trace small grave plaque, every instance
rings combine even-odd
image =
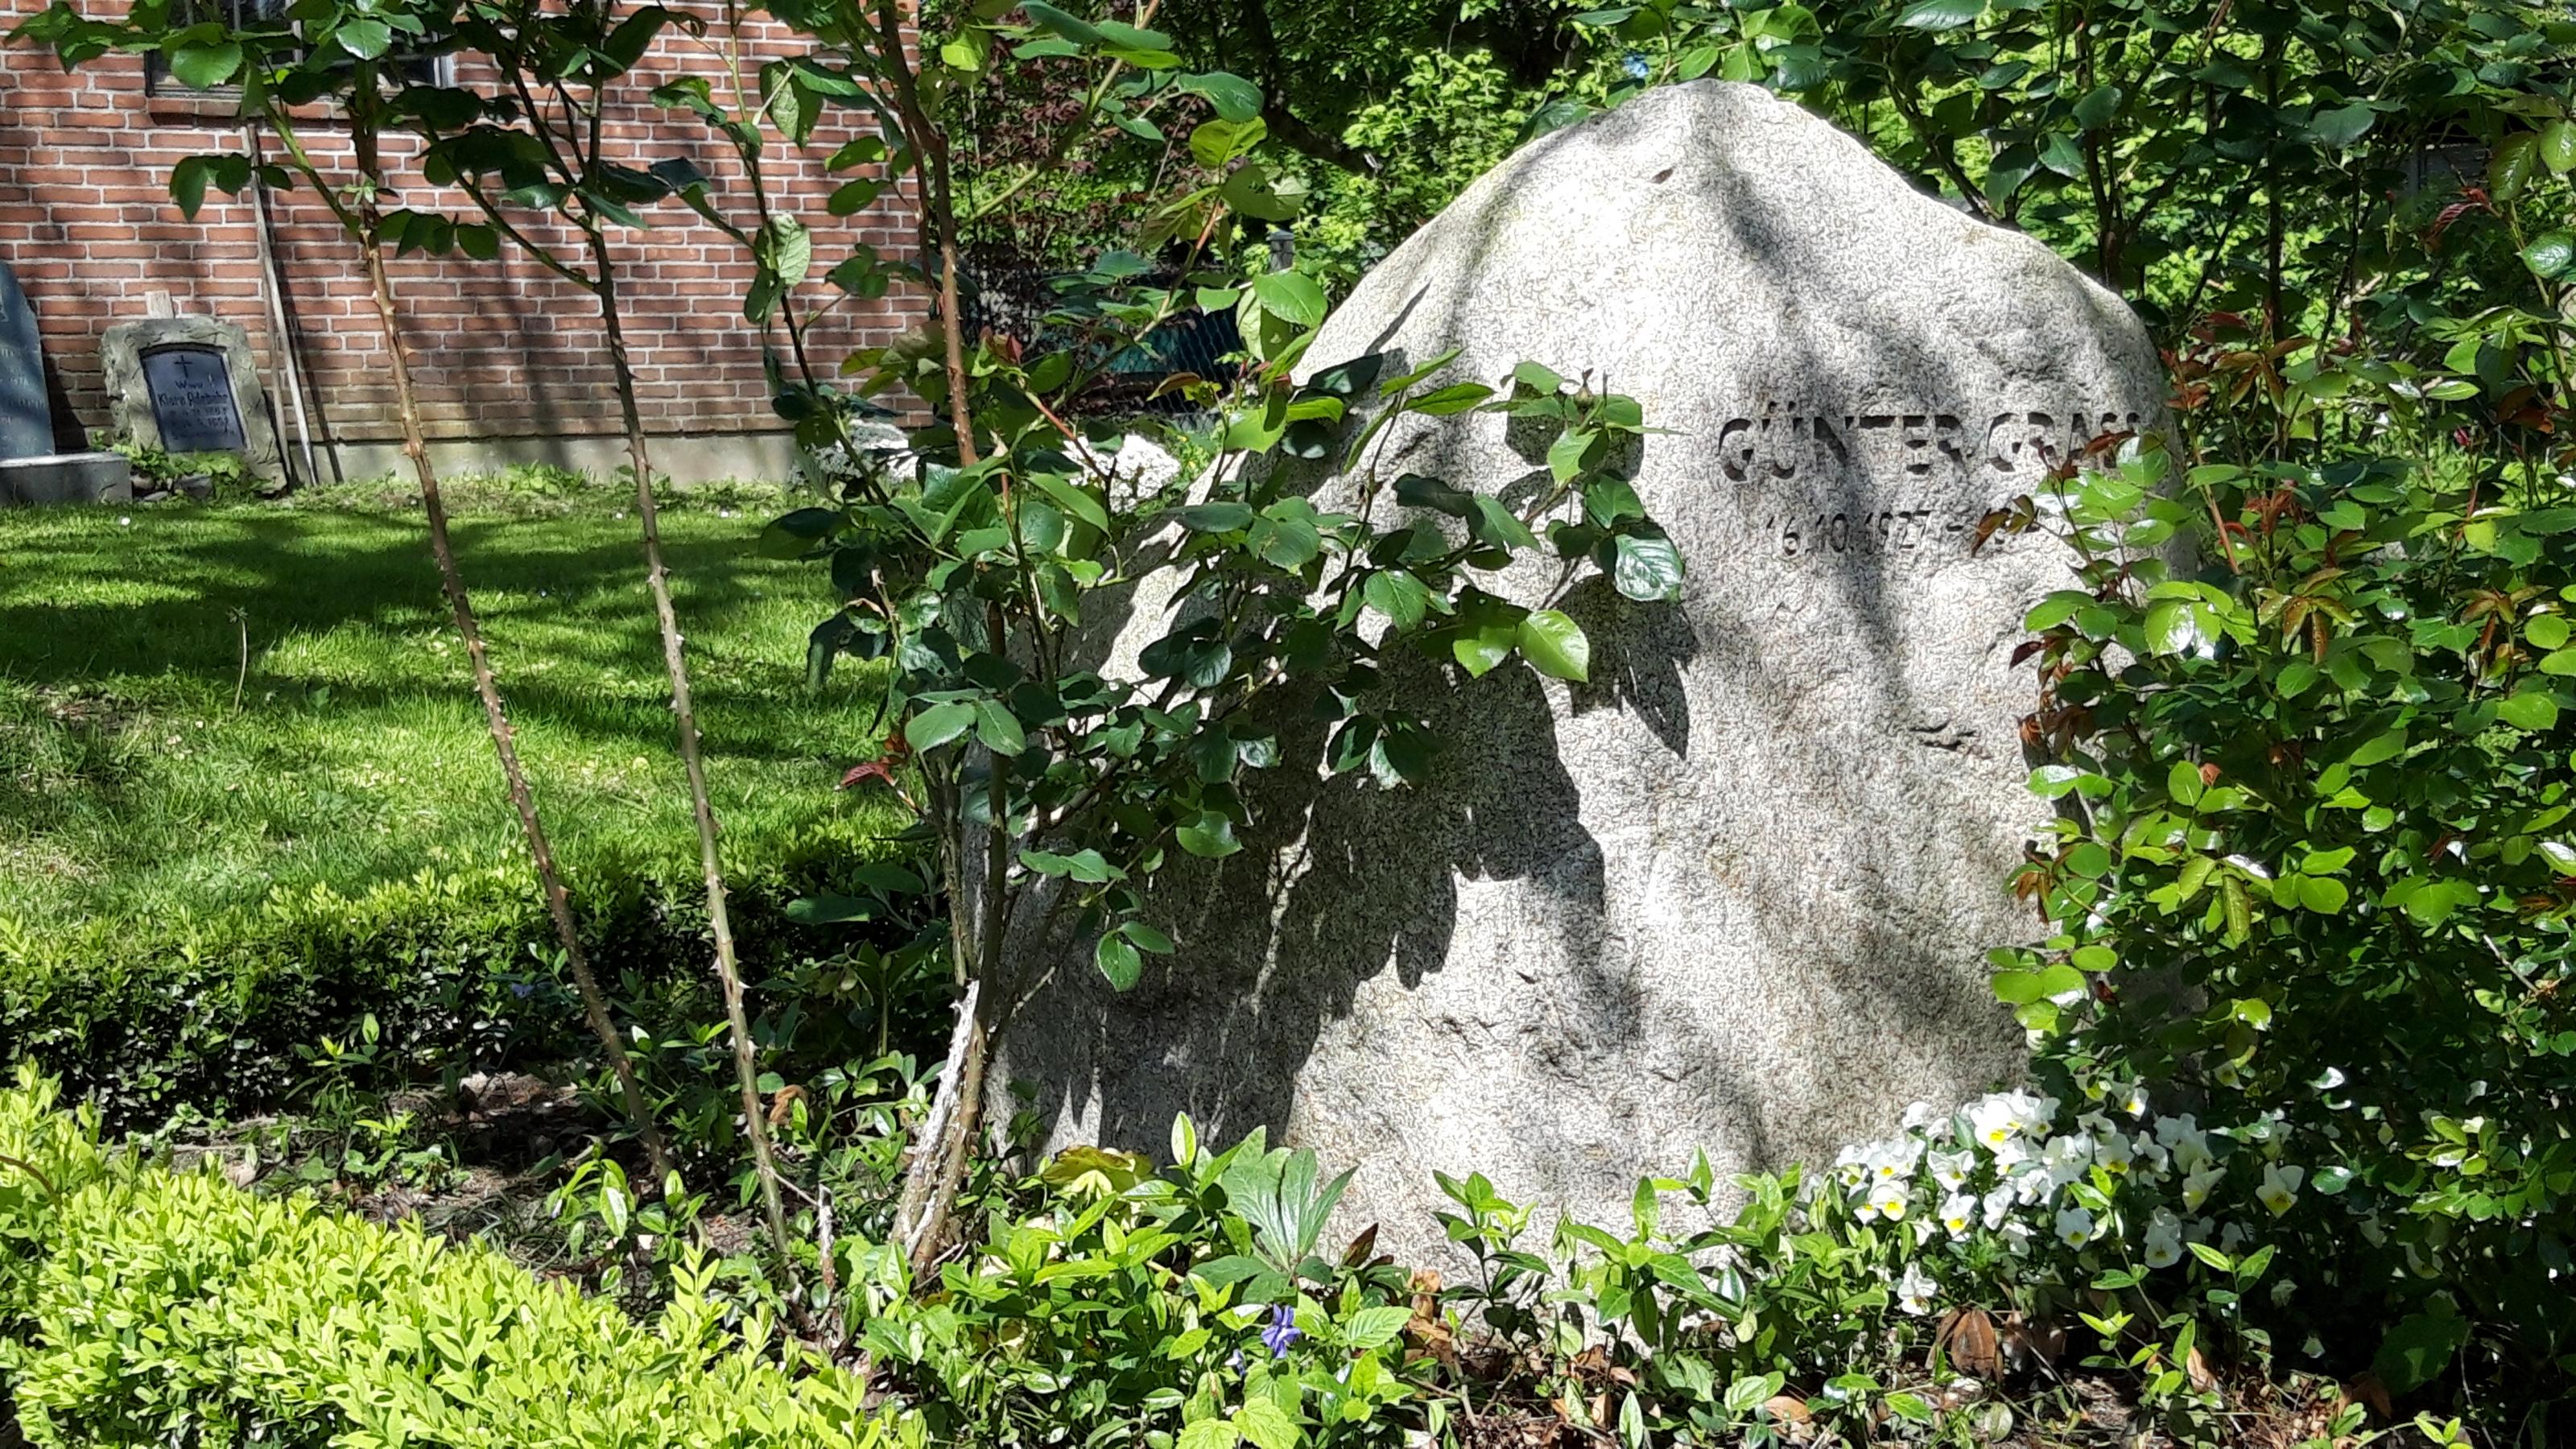
[[[180,344],[154,348],[141,355],[145,384],[164,449],[170,453],[241,452],[246,446],[241,416],[220,347],[203,344]]]
[[[283,478],[282,462],[247,334],[237,325],[212,318],[184,316],[127,321],[110,326],[102,342],[101,359],[117,430],[133,441],[171,453],[225,452],[240,456],[256,476],[272,480]]]

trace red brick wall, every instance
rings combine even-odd
[[[212,314],[245,327],[270,379],[276,343],[260,281],[254,207],[214,191],[194,222],[182,217],[166,191],[170,168],[184,156],[246,147],[229,105],[164,82],[149,96],[140,57],[106,56],[67,75],[47,51],[22,43],[0,47],[0,255],[17,273],[39,322],[60,414],[66,403],[81,429],[105,428],[98,341],[110,323],[146,316],[149,294],[166,291],[180,314]],[[406,256],[390,268],[432,437],[607,436],[620,428],[595,301],[505,245],[499,261]],[[730,240],[674,202],[650,210],[651,230],[614,233],[626,329],[648,428],[661,433],[701,433],[777,429],[760,368],[764,335],[740,314],[751,267]],[[271,193],[272,231],[317,425],[339,442],[382,441],[399,435],[384,343],[354,246],[309,192]],[[797,299],[808,309],[839,301],[811,330],[808,350],[826,373],[853,348],[883,342],[923,312],[918,294],[858,303],[819,280],[858,241],[900,260],[914,245],[908,215],[891,192],[858,217],[830,218],[823,202],[838,181],[821,163],[848,135],[834,128],[801,154],[776,147],[764,162],[773,196],[816,230],[815,275]],[[637,166],[675,154],[693,158],[734,215],[749,208],[731,148],[695,117],[651,105],[650,86],[695,71],[728,90],[720,62],[701,43],[667,30],[628,84],[613,93],[607,133]],[[471,202],[425,186],[413,166],[417,143],[388,137],[385,160],[405,205],[465,214]],[[316,120],[304,138],[326,167],[349,158],[346,137]],[[764,17],[757,20],[746,65],[796,44]],[[43,0],[0,0],[0,26],[40,10]],[[476,86],[481,77],[460,57],[456,83]],[[569,229],[530,229],[551,243],[570,243]],[[767,340],[783,352],[787,340],[774,319]],[[720,14],[710,0],[682,0],[683,6]]]

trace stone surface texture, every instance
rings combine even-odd
[[[1431,786],[1389,794],[1347,779],[1317,784],[1314,726],[1288,726],[1285,764],[1246,790],[1257,819],[1241,855],[1167,871],[1149,913],[1182,944],[1123,997],[1070,957],[1015,1026],[998,1079],[1022,1083],[1049,1147],[1085,1141],[1159,1152],[1180,1109],[1217,1143],[1262,1124],[1358,1173],[1336,1232],[1380,1221],[1388,1247],[1437,1254],[1435,1171],[1486,1173],[1507,1198],[1619,1223],[1638,1174],[1683,1170],[1703,1148],[1722,1174],[1819,1154],[1891,1129],[1909,1101],[1955,1102],[2019,1070],[2019,1034],[1990,996],[1982,953],[2035,934],[2005,883],[2047,813],[2029,794],[2016,725],[2036,686],[2009,662],[2027,606],[2067,577],[2054,543],[2031,537],[1971,552],[1977,520],[2099,432],[2162,427],[2164,390],[2155,350],[2123,304],[2028,238],[1984,225],[1918,192],[1845,134],[1754,87],[1706,81],[1662,90],[1524,147],[1368,275],[1309,352],[1313,366],[1383,350],[1400,366],[1462,347],[1453,377],[1499,381],[1523,358],[1638,396],[1651,425],[1634,482],[1686,555],[1690,584],[1678,605],[1635,606],[1593,580],[1564,602],[1593,639],[1592,681],[1568,688],[1512,666],[1475,682],[1422,663],[1392,673],[1451,745]],[[1514,497],[1543,474],[1543,443],[1469,414],[1392,427],[1380,475],[1417,471]],[[1500,590],[1532,603],[1549,574],[1509,573]],[[1113,656],[1168,625],[1140,611]]]
[[[223,349],[245,442],[242,458],[255,477],[282,482],[284,470],[259,373],[245,330],[236,324],[209,317],[187,316],[126,321],[108,327],[101,344],[102,369],[116,428],[122,435],[151,447],[161,447],[160,431],[142,366],[143,354],[158,347],[182,344],[214,345]]]

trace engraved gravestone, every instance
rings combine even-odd
[[[131,497],[129,464],[113,452],[54,453],[55,433],[43,361],[42,342],[33,313],[11,268],[0,262],[0,506],[65,502],[122,501]]]
[[[0,263],[0,459],[15,459],[49,454],[54,451],[53,429],[42,363],[41,345],[33,314],[12,270]]]
[[[283,477],[282,463],[247,334],[238,325],[206,317],[155,317],[111,325],[102,343],[102,366],[117,430],[132,441],[173,454],[230,453],[240,456],[255,476],[273,481]]]
[[[1451,743],[1428,785],[1396,794],[1315,776],[1320,727],[1282,717],[1283,765],[1246,785],[1255,823],[1237,856],[1170,867],[1148,910],[1181,944],[1125,996],[1107,991],[1078,942],[1013,1030],[997,1078],[1031,1089],[1045,1141],[1158,1149],[1180,1109],[1218,1141],[1263,1124],[1357,1172],[1342,1231],[1377,1219],[1399,1251],[1438,1252],[1436,1171],[1487,1173],[1508,1198],[1616,1221],[1640,1172],[1683,1170],[1703,1148],[1721,1173],[1819,1156],[1892,1128],[1909,1101],[1958,1101],[2020,1070],[2020,1034],[1989,993],[1983,952],[2035,932],[2006,883],[2047,812],[2029,793],[2017,729],[2035,682],[2012,662],[2025,609],[2069,575],[2052,542],[2028,537],[1972,549],[1979,519],[2104,433],[2163,426],[2159,359],[2126,307],[2028,237],[1986,226],[1921,193],[1840,131],[1755,87],[1709,81],[1659,90],[1522,148],[1367,275],[1307,353],[1315,367],[1378,351],[1399,368],[1460,348],[1455,376],[1497,381],[1524,358],[1638,397],[1650,424],[1633,483],[1688,561],[1681,601],[1641,607],[1592,582],[1565,603],[1593,640],[1590,682],[1569,687],[1508,669],[1471,681],[1394,649],[1388,677]],[[1544,443],[1469,413],[1390,427],[1380,467],[1512,495],[1544,475]],[[1112,659],[1171,627],[1155,600],[1139,600]],[[1489,586],[1532,603],[1555,572],[1531,560]]]

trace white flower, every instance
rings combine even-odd
[[[2047,1198],[2057,1187],[2050,1172],[2043,1166],[2033,1163],[2022,1167],[2008,1179],[2018,1202],[2023,1205],[2033,1205]]]
[[[2117,1174],[2124,1174],[2129,1170],[2132,1158],[2132,1145],[2124,1134],[2115,1131],[2098,1139],[2094,1145],[2094,1158],[2097,1164],[2107,1171]]]
[[[1938,1283],[1927,1274],[1919,1263],[1909,1263],[1905,1273],[1898,1283],[1898,1298],[1900,1307],[1907,1313],[1919,1315],[1927,1314],[1939,1289]]]
[[[2108,1104],[2136,1119],[2145,1118],[2148,1108],[2148,1101],[2142,1084],[2135,1082],[2110,1084],[2106,1089],[2105,1099]]]
[[[1903,1130],[1911,1132],[1930,1125],[1939,1119],[1940,1115],[1929,1102],[1917,1101],[1908,1105],[1899,1123]]]
[[[2144,1260],[2149,1267],[2159,1269],[2173,1265],[2182,1258],[2181,1223],[2168,1210],[2158,1207],[2149,1222],[2143,1240]]]
[[[2083,1177],[2092,1160],[2092,1143],[2085,1138],[2069,1135],[2059,1135],[2048,1139],[2041,1153],[2041,1163],[2052,1187],[2062,1187]]]
[[[2171,1164],[2169,1151],[2148,1132],[2139,1132],[2133,1140],[2131,1146],[2134,1162],[2144,1163],[2150,1176],[2160,1177],[2167,1172]]]
[[[2258,1200],[2277,1216],[2284,1213],[2293,1205],[2305,1175],[2304,1169],[2297,1166],[2272,1163],[2266,1165],[2262,1182],[2257,1191]]]
[[[2020,1093],[2002,1093],[1990,1095],[1968,1105],[1966,1111],[1972,1135],[1977,1143],[1991,1151],[2001,1149],[2030,1125],[2020,1106]]]
[[[1857,1189],[1867,1181],[1866,1154],[1863,1148],[1853,1145],[1845,1145],[1838,1154],[1833,1165],[1834,1175],[1847,1187]]]
[[[1979,1199],[1972,1194],[1958,1193],[1947,1198],[1941,1206],[1939,1214],[1942,1226],[1955,1238],[1964,1235],[1976,1220],[1979,1210]]]
[[[1869,1145],[1864,1161],[1868,1171],[1873,1180],[1902,1182],[1910,1178],[1924,1150],[1924,1144],[1919,1139],[1899,1138]]]
[[[2016,1217],[2005,1221],[1997,1231],[2011,1252],[2017,1255],[2026,1254],[2035,1234],[2029,1224]]]
[[[1967,1175],[1975,1166],[1974,1153],[1965,1151],[1954,1153],[1932,1151],[1927,1154],[1927,1167],[1934,1178],[1942,1187],[1954,1193],[1964,1189]]]
[[[2062,1209],[2057,1213],[2055,1230],[2057,1238],[2069,1248],[2080,1248],[2091,1239],[2095,1226],[2093,1215],[2081,1205]]]
[[[2223,1169],[2214,1163],[2207,1163],[2187,1173],[2183,1185],[2183,1199],[2186,1209],[2196,1211],[2206,1202],[2211,1192],[2224,1177]]]
[[[2010,1186],[2000,1186],[1985,1195],[1982,1201],[1982,1220],[1985,1227],[1991,1231],[2002,1227],[2014,1202],[2014,1192]]]
[[[2175,1166],[2187,1172],[2213,1161],[2206,1134],[2199,1129],[2193,1116],[2186,1114],[2178,1117],[2159,1118],[2155,1126],[2156,1140],[2170,1153]]]
[[[2108,1135],[2114,1130],[2109,1118],[2100,1112],[2085,1112],[2077,1118],[2076,1127],[2079,1132],[2097,1139]]]
[[[1903,1184],[1890,1181],[1883,1181],[1871,1185],[1865,1200],[1857,1210],[1857,1215],[1863,1222],[1883,1217],[1892,1222],[1902,1221],[1907,1211],[1907,1195]]]

